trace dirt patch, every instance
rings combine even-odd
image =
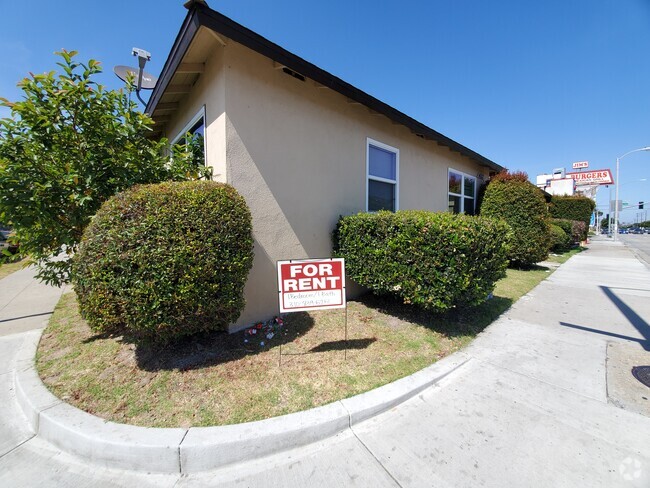
[[[641,344],[614,342],[609,342],[607,349],[607,392],[609,402],[618,407],[650,417],[650,388],[637,380],[632,374],[632,370],[635,366],[650,365],[650,351],[643,348]]]

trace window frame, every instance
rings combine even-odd
[[[190,120],[177,134],[170,142],[170,147],[172,147],[180,141],[196,123],[203,119],[203,124],[204,128],[203,135],[204,166],[208,166],[207,161],[206,142],[207,136],[206,129],[205,104],[200,109]]]
[[[448,168],[447,187],[448,185],[447,198],[447,212],[454,213],[449,207],[449,196],[460,197],[460,209],[459,213],[465,214],[465,198],[471,198],[474,203],[474,213],[471,215],[476,215],[476,205],[478,186],[478,177],[452,168]],[[451,192],[450,187],[450,178],[451,172],[461,177],[461,188],[460,193]],[[474,189],[472,197],[467,196],[464,192],[465,188],[465,178],[471,178],[474,182]]]
[[[391,211],[395,212],[399,210],[399,149],[368,137],[366,141],[366,187],[365,210],[367,212],[375,212],[369,210],[369,182],[371,180],[394,185],[394,209]],[[377,176],[371,175],[369,171],[370,169],[370,146],[393,153],[395,156],[395,178],[394,180]]]

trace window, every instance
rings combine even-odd
[[[204,108],[202,108],[172,141],[173,151],[175,155],[180,155],[186,157],[190,165],[198,169],[206,165],[205,156],[205,125]]]
[[[469,215],[474,215],[476,210],[475,206],[476,194],[476,178],[472,176],[456,171],[450,169],[448,173],[448,208],[451,213],[465,213]]]
[[[367,143],[367,193],[366,210],[371,212],[382,210],[396,211],[398,208],[398,188],[399,150],[368,138]]]

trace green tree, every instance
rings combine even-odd
[[[609,214],[607,214],[606,217],[601,220],[601,229],[608,229],[609,225]]]
[[[512,264],[516,266],[529,266],[547,258],[551,240],[548,209],[542,192],[536,186],[529,182],[526,173],[520,172],[511,173],[503,172],[494,176],[487,185],[480,210],[480,215],[504,220],[512,227],[513,235],[509,255]]]
[[[93,76],[101,72],[100,63],[92,59],[85,63],[75,61],[76,51],[58,52],[60,70],[31,76],[18,83],[23,93],[22,101],[13,102],[0,97],[0,105],[11,108],[11,118],[0,119],[0,220],[12,226],[22,254],[38,266],[37,278],[57,286],[70,280],[70,257],[76,250],[84,230],[103,202],[113,195],[136,184],[160,182],[166,180],[197,179],[205,174],[201,171],[189,171],[195,160],[186,150],[187,157],[182,157],[181,151],[171,164],[167,140],[154,141],[150,139],[152,119],[137,110],[137,104],[130,100],[131,82],[122,90],[108,90],[93,80]]]

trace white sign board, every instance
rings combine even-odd
[[[576,185],[608,185],[614,183],[610,169],[605,170],[597,170],[567,173],[567,177],[572,177],[575,181]]]
[[[342,308],[346,308],[345,285],[345,270],[344,259],[339,258],[277,261],[279,301],[280,313]]]
[[[589,164],[588,161],[578,161],[580,162],[575,162],[571,165],[573,169],[577,169],[588,168]]]

